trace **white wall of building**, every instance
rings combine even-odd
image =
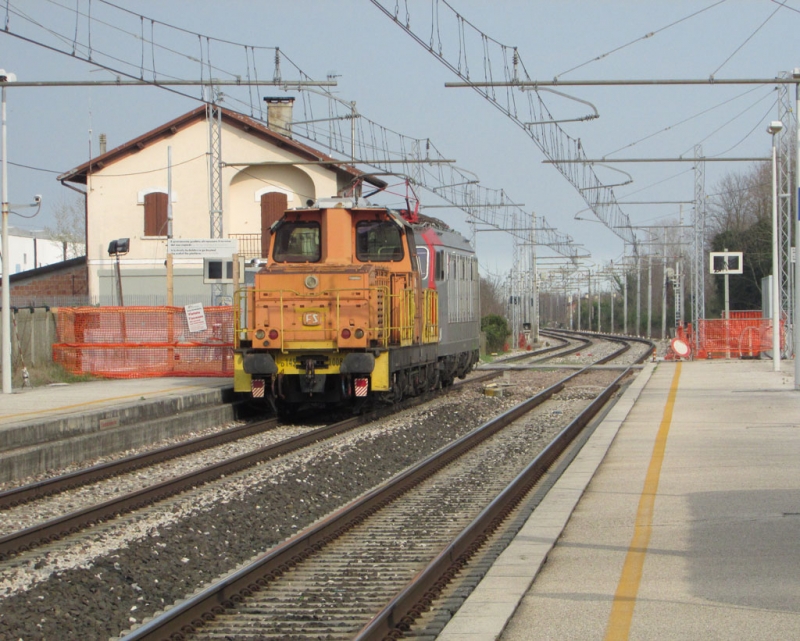
[[[90,296],[96,299],[101,293],[101,278],[109,278],[116,260],[108,255],[109,241],[122,238],[130,238],[130,252],[119,258],[123,281],[139,270],[153,280],[166,271],[167,237],[145,237],[144,232],[144,194],[153,191],[168,191],[168,147],[171,147],[172,177],[173,239],[202,239],[211,237],[209,209],[208,156],[208,123],[203,119],[167,137],[148,144],[136,153],[92,171],[88,178],[87,254]],[[268,167],[257,163],[298,160],[291,150],[283,149],[222,121],[222,160],[238,166],[223,168],[223,236],[230,234],[259,233],[261,216],[260,194],[270,190],[286,193],[289,208],[305,206],[307,200],[337,195],[336,173],[319,165],[280,166]],[[202,260],[180,259],[175,262],[176,270],[189,268],[202,275]],[[165,289],[158,285],[152,291],[160,293]],[[244,167],[238,163],[255,163]]]
[[[66,259],[62,243],[51,240],[44,231],[32,231],[20,230],[9,226],[9,274],[14,274],[61,262]],[[0,274],[2,274],[2,267],[0,263]]]

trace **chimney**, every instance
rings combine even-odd
[[[105,133],[99,133],[99,155],[105,154],[107,150],[107,138]]]
[[[268,115],[267,122],[267,126],[275,132],[291,138],[291,128],[294,97],[265,97],[264,100],[267,104],[267,111]]]

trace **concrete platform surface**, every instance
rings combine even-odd
[[[645,368],[510,546],[437,639],[441,641],[608,639],[800,639],[800,392],[794,390],[793,362],[784,363],[782,372],[772,372],[772,361],[706,361],[675,364],[666,362]]]
[[[168,437],[196,429],[226,424],[234,418],[232,378],[188,378],[154,378],[106,380],[15,390],[12,394],[0,394],[0,482],[10,481],[119,451],[147,445]]]
[[[174,378],[109,379],[105,380],[53,385],[41,387],[16,389],[10,394],[0,394],[0,426],[31,421],[68,414],[81,414],[94,409],[105,408],[211,389],[221,389],[232,386],[232,378],[201,378]]]

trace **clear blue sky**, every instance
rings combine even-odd
[[[544,157],[531,138],[473,90],[444,88],[455,76],[367,0],[230,2],[117,0],[116,4],[164,23],[244,45],[279,48],[306,73],[317,80],[336,74],[338,97],[356,103],[360,113],[385,127],[414,138],[430,138],[442,155],[477,175],[485,187],[505,190],[512,198],[585,246],[598,263],[622,256],[623,242],[599,222],[574,218],[587,205],[554,167],[541,164]],[[501,43],[517,47],[527,70],[533,79],[587,79],[770,78],[800,65],[795,36],[800,28],[800,0],[654,1],[509,1],[487,2],[452,0],[452,5],[474,25]],[[588,157],[596,158],[616,152],[616,157],[690,157],[695,144],[702,144],[705,155],[768,156],[771,142],[765,126],[777,117],[774,86],[717,86],[693,87],[582,87],[563,90],[596,106],[601,118],[588,122],[563,124],[566,133],[580,140]],[[100,134],[107,134],[110,149],[199,105],[197,101],[155,88],[21,88],[8,90],[8,161],[61,173],[86,161]],[[57,19],[61,31],[88,43],[88,17],[74,18],[75,7],[97,20],[111,18],[111,25],[96,24],[91,34],[94,56],[110,55],[138,61],[145,53],[111,30],[119,13],[98,0],[12,0],[0,10],[11,31],[69,50],[71,45],[31,25]],[[112,79],[114,75],[0,31],[0,66],[24,80]],[[690,163],[613,165],[633,174],[633,184],[615,189],[617,200],[692,200],[695,180]],[[10,203],[29,202],[34,194],[43,194],[46,203],[40,216],[29,221],[13,215],[9,224],[32,230],[52,223],[51,207],[73,194],[55,181],[55,174],[11,165],[9,179]],[[483,234],[477,242],[483,271],[502,273],[511,267],[511,240],[504,234]],[[677,221],[679,206],[624,206],[634,226]],[[246,48],[212,44],[213,63],[246,76]],[[409,7],[415,24],[429,24],[432,8],[445,15],[441,2],[409,0],[398,4]],[[714,193],[716,184],[726,172],[747,170],[743,163],[707,163],[706,193]],[[162,72],[197,79],[196,67],[178,65],[161,52],[155,66]],[[463,212],[437,209],[428,212],[467,232]],[[200,57],[200,43],[195,35],[174,39],[174,46]],[[577,112],[562,100],[546,98],[555,116]],[[150,35],[151,25],[134,17],[124,21],[124,27]],[[618,175],[598,167],[597,174],[607,183],[618,182]],[[440,203],[432,195],[421,192],[422,205]],[[260,78],[271,77],[272,68],[260,66]],[[261,95],[280,95],[275,88],[261,88]],[[567,70],[597,58],[602,58],[564,75]],[[480,51],[470,51],[471,60],[480,62]],[[284,66],[284,79],[297,76]],[[156,38],[168,30],[156,24]],[[692,207],[686,205],[682,214],[688,220]],[[441,34],[452,41],[457,32]]]

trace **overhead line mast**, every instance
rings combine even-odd
[[[206,103],[213,116],[223,96],[207,96],[204,88],[199,97],[184,90],[190,86],[227,87],[224,98],[227,103],[243,113],[249,108],[251,117],[264,121],[260,98],[254,98],[253,86],[279,86],[282,90],[301,90],[304,119],[297,122],[292,134],[348,158],[387,158],[386,162],[368,163],[383,170],[391,165],[391,174],[411,177],[415,183],[465,212],[470,222],[478,221],[501,228],[507,226],[513,214],[523,212],[506,203],[515,202],[501,190],[482,187],[474,173],[464,169],[436,165],[444,159],[428,138],[416,139],[397,133],[358,114],[353,103],[342,100],[325,88],[337,85],[331,76],[325,81],[314,81],[277,47],[259,47],[223,40],[153,19],[137,12],[104,3],[101,9],[88,15],[68,7],[62,8],[74,14],[74,20],[53,21],[43,12],[14,16],[0,33],[85,62],[116,75],[116,80],[85,82],[61,81],[36,83],[18,82],[15,86],[64,86],[81,85],[110,86],[149,85]],[[552,229],[542,240],[555,251],[574,260],[579,255],[570,236]],[[229,71],[218,64],[232,48],[239,52],[244,47],[248,68]],[[215,187],[210,202],[212,233],[221,226],[219,190]],[[329,118],[317,119],[313,112],[315,95],[326,99]],[[177,44],[186,34],[200,42],[200,54]],[[265,55],[273,79],[259,80],[259,70]],[[182,80],[187,68],[196,70],[199,80]],[[350,136],[341,133],[341,120],[351,121]],[[287,64],[299,80],[283,79]],[[218,173],[223,165],[212,158],[210,171]],[[158,23],[159,30],[142,31],[142,25]],[[215,142],[209,144],[209,158],[219,149]],[[327,129],[315,129],[320,120],[329,121]],[[80,23],[82,28],[73,32],[67,25]],[[108,43],[109,50],[98,49],[97,42]],[[210,139],[217,140],[215,131],[210,131]],[[238,88],[250,95],[243,98]],[[496,208],[489,203],[501,203]]]
[[[394,5],[394,10],[384,7],[381,0],[371,0],[374,5],[464,82],[457,86],[466,86],[476,91],[525,131],[548,159],[571,157],[579,161],[585,156],[580,140],[570,137],[558,123],[597,118],[597,111],[585,101],[557,92],[560,96],[590,106],[594,111],[581,118],[556,119],[545,105],[538,87],[519,81],[520,73],[529,78],[516,47],[505,46],[478,29],[446,3],[442,3],[426,23],[430,26],[423,33],[430,34],[427,43],[422,34],[426,25],[416,21],[423,29],[414,30],[407,10],[403,20],[398,15],[400,5]],[[559,171],[584,199],[597,218],[625,242],[631,244],[637,254],[637,239],[628,217],[617,203],[612,186],[603,184],[589,165],[554,163]],[[534,91],[526,93],[528,117],[523,119],[514,93],[506,90],[504,102],[499,99],[494,87],[529,88]],[[476,54],[472,60],[483,73],[483,81],[476,81],[470,77],[470,53]],[[456,34],[452,41],[445,42],[443,26],[452,27]],[[494,77],[504,78],[504,82],[494,83]],[[469,51],[470,41],[474,42],[475,51]],[[500,63],[490,59],[493,51]],[[451,18],[449,26],[444,24]]]

